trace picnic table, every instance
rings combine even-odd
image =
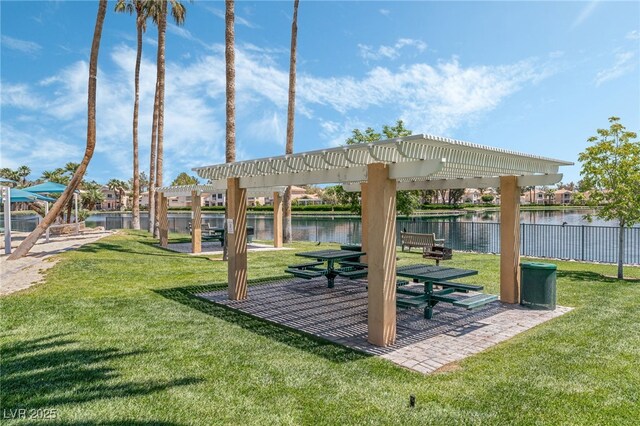
[[[288,266],[284,271],[290,273],[299,278],[309,279],[321,276],[326,276],[328,283],[328,288],[334,288],[335,277],[339,275],[349,278],[360,278],[366,276],[367,273],[366,264],[347,260],[367,254],[363,252],[355,252],[351,250],[336,250],[328,249],[308,252],[296,253],[297,256],[315,259],[314,262]],[[339,268],[335,265],[339,263]]]
[[[411,279],[415,282],[424,284],[424,290],[409,288],[397,287],[397,294],[403,296],[397,296],[396,302],[399,307],[424,307],[424,315],[425,319],[431,319],[433,314],[433,307],[440,302],[446,302],[451,303],[455,306],[471,309],[485,305],[497,299],[496,295],[481,294],[464,298],[455,298],[450,295],[455,292],[481,291],[484,287],[476,285],[457,283],[450,280],[479,274],[478,271],[465,269],[420,264],[397,267],[396,272],[397,276]],[[434,291],[434,284],[442,288]]]

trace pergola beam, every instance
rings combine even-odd
[[[433,190],[454,189],[477,188],[483,188],[488,187],[497,188],[501,186],[501,177],[479,177],[477,178],[443,179],[418,181],[406,181],[397,183],[397,190]],[[520,187],[549,185],[562,181],[563,174],[545,174],[543,175],[533,175],[517,176],[517,185]],[[361,183],[351,183],[343,185],[345,192],[359,192]]]

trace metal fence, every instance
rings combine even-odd
[[[612,226],[528,224],[521,224],[521,254],[525,256],[611,263],[617,263],[619,228]],[[499,222],[471,222],[455,220],[436,220],[419,218],[408,220],[397,220],[397,245],[400,245],[400,231],[423,233],[435,233],[438,238],[444,238],[448,247],[458,250],[486,253],[498,253],[500,249],[500,237]],[[328,215],[312,217],[296,216],[292,217],[293,237],[295,241],[335,242],[346,244],[357,244],[361,242],[361,220],[357,217]],[[624,264],[640,265],[640,227],[625,228],[624,249]],[[260,240],[273,240],[273,218],[267,215],[252,215],[247,217],[247,224],[254,227],[254,238]],[[102,226],[108,229],[131,228],[131,215],[107,215],[87,218],[87,226]],[[170,213],[169,224],[171,232],[188,233],[189,214]],[[37,224],[37,219],[23,217],[12,221],[12,229],[31,231]],[[223,227],[223,215],[205,214],[202,221],[214,227]],[[142,229],[147,229],[148,217],[142,214],[141,219]]]

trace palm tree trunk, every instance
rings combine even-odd
[[[618,279],[623,279],[624,252],[624,241],[625,221],[621,220],[619,224],[618,250],[618,266],[617,275]]]
[[[85,152],[83,158],[65,190],[54,204],[43,220],[8,258],[11,260],[20,258],[25,256],[35,244],[39,238],[53,222],[65,205],[72,199],[74,191],[78,188],[83,178],[94,152],[96,143],[96,89],[97,85],[98,57],[102,30],[107,8],[107,0],[100,0],[96,20],[90,56],[88,87],[88,109],[87,136]]]
[[[285,154],[293,154],[295,112],[296,67],[297,37],[297,17],[299,0],[294,0],[294,11],[293,15],[291,37],[290,60],[289,85],[287,121],[287,129]],[[287,186],[283,196],[283,243],[290,243],[292,238],[291,186]]]
[[[142,37],[143,33],[140,21],[142,12],[138,10],[137,15],[137,50],[134,82],[135,90],[133,116],[133,182],[132,227],[136,230],[140,230],[140,213],[139,204],[140,188],[139,165],[138,130],[139,98],[139,83],[142,47]]]
[[[163,183],[163,135],[164,113],[165,70],[165,46],[167,7],[167,0],[163,0],[160,16],[158,20],[158,50],[157,69],[158,91],[158,112],[157,135],[156,177],[155,181],[157,187],[161,187]],[[155,220],[153,233],[154,237],[159,237],[159,222],[157,216]],[[156,196],[156,201],[155,212],[160,211],[159,206],[160,198]]]
[[[148,192],[149,196],[148,198],[149,220],[148,230],[152,233],[154,232],[155,218],[155,199],[156,153],[157,132],[158,114],[158,101],[159,97],[158,88],[158,81],[156,81],[156,85],[154,105],[153,116],[151,141],[150,164],[149,185]]]
[[[235,66],[235,57],[234,6],[234,0],[225,0],[225,52],[226,74],[226,138],[225,155],[226,163],[230,163],[235,161]],[[228,253],[227,246],[228,238],[225,238],[224,243],[223,256],[223,260],[228,260]],[[225,209],[225,219],[228,219],[228,209]],[[228,203],[228,193],[224,200]],[[225,220],[225,227],[226,229],[227,220]]]

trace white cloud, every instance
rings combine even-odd
[[[624,52],[619,52],[615,54],[615,60],[612,66],[597,73],[595,80],[596,86],[600,86],[602,83],[621,77],[634,69],[638,63],[634,61],[636,54],[632,51],[628,51]]]
[[[383,9],[379,9],[379,13],[384,16],[386,16],[390,15],[391,11],[387,9],[381,8]]]
[[[41,50],[42,46],[37,43],[29,41],[22,40],[14,38],[5,35],[1,35],[1,42],[4,47],[22,52],[28,54],[36,54]]]
[[[353,128],[384,125],[372,122],[370,116],[381,110],[405,120],[407,127],[417,132],[445,133],[487,113],[525,85],[532,84],[549,75],[548,69],[532,60],[499,66],[464,66],[455,58],[432,65],[421,63],[396,68],[374,67],[363,76],[321,77],[306,73],[298,73],[296,108],[298,121],[301,117],[318,125],[320,140],[329,145],[342,144]],[[223,44],[212,45],[207,55],[197,59],[168,62],[166,66],[167,80],[165,99],[165,176],[169,177],[203,164],[224,162],[225,61]],[[285,139],[288,86],[288,68],[278,65],[271,51],[259,48],[239,46],[236,53],[236,82],[237,158],[255,158],[259,145],[282,145]],[[109,72],[98,71],[97,156],[108,161],[104,173],[125,177],[131,173],[131,130],[135,50],[122,45],[107,52],[101,66],[109,68]],[[62,138],[61,145],[73,143],[83,147],[86,129],[87,62],[79,61],[36,84],[16,86],[10,99],[3,86],[3,100],[26,109],[37,107],[28,99],[37,99],[44,113],[38,112],[37,121],[48,120],[56,123],[57,135],[52,141]],[[141,167],[148,167],[151,123],[155,82],[155,52],[145,52],[141,67],[139,142]],[[11,142],[27,146],[37,138],[22,129]],[[397,42],[403,46],[413,45],[407,38]],[[30,124],[14,123],[26,130]],[[3,147],[8,140],[3,132]]]
[[[598,4],[600,0],[594,0],[587,3],[581,10],[574,20],[571,26],[571,30],[579,26],[591,16]]]
[[[9,84],[1,81],[0,86],[1,87],[0,94],[0,101],[3,106],[10,106],[18,108],[32,109],[37,108],[42,106],[42,100],[32,92],[28,85],[24,84]]]
[[[16,168],[22,165],[29,165],[38,176],[38,171],[59,167],[70,161],[79,162],[84,150],[77,143],[68,141],[64,136],[52,134],[38,123],[29,123],[27,131],[15,127],[3,119],[1,125],[2,143],[2,156],[0,156],[0,167]]]
[[[427,44],[420,40],[401,38],[392,46],[381,45],[377,48],[368,45],[358,44],[358,48],[360,49],[360,56],[366,60],[395,59],[400,56],[400,50],[405,47],[414,47],[417,51],[422,52],[427,48]]]
[[[631,40],[640,40],[640,32],[637,30],[633,30],[626,34],[625,38]]]

